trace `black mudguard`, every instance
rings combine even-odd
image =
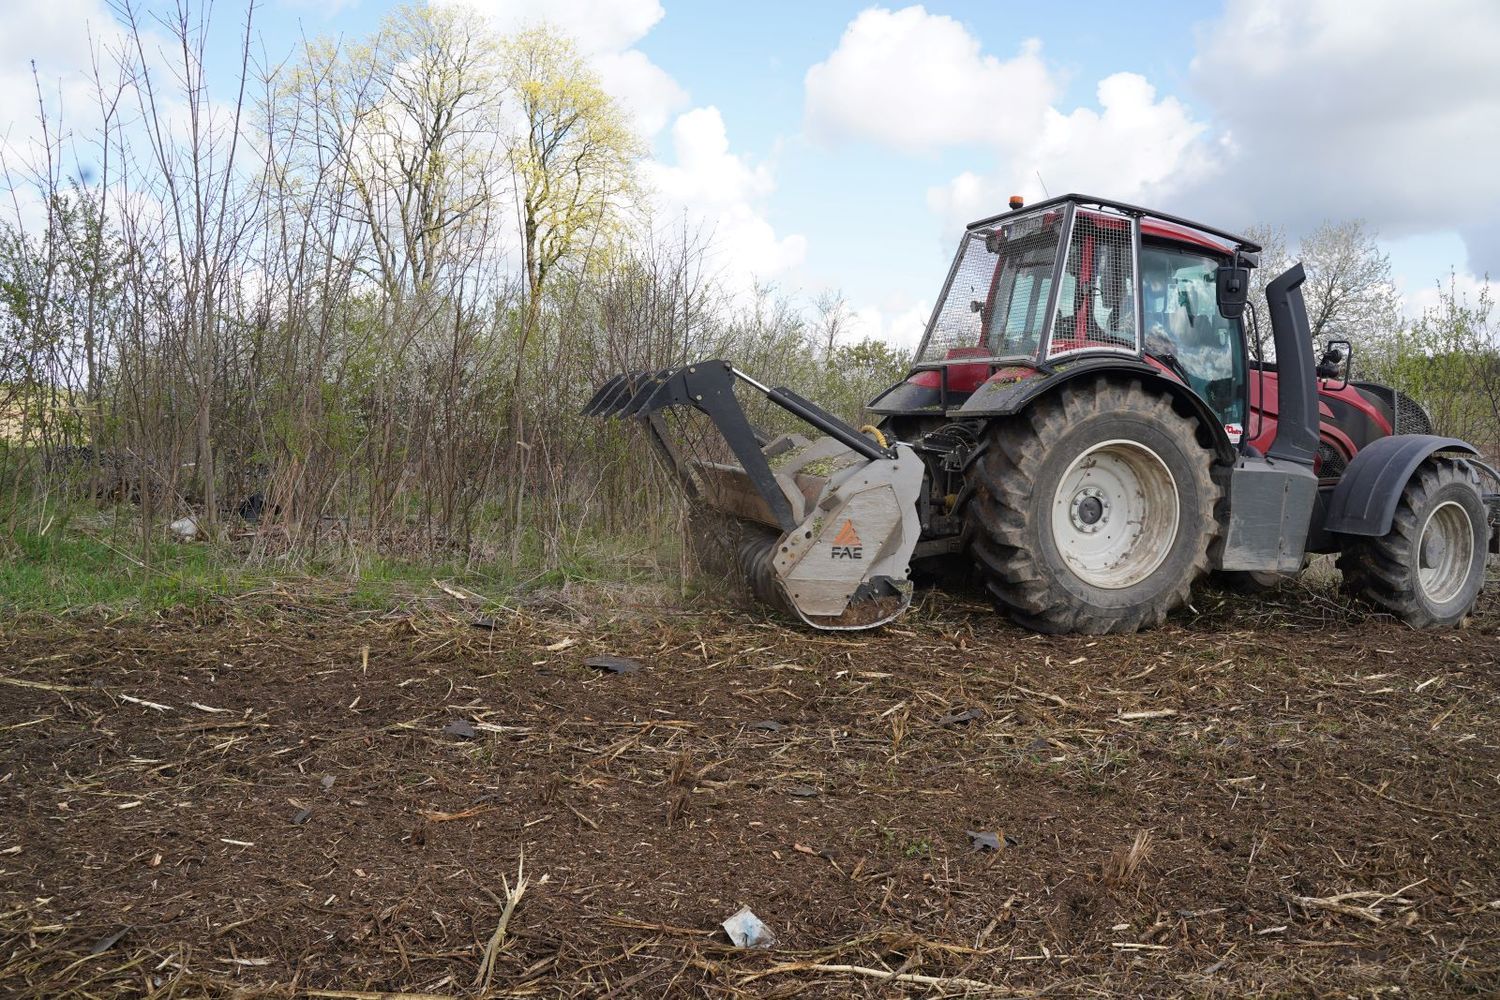
[[[1236,459],[1236,451],[1219,420],[1204,400],[1185,385],[1166,376],[1150,365],[1132,358],[1104,356],[1071,360],[1042,370],[1042,374],[1007,381],[983,383],[958,409],[949,409],[949,415],[962,418],[1016,414],[1042,395],[1073,379],[1104,375],[1120,375],[1138,379],[1149,388],[1166,394],[1192,412],[1211,437],[1218,460],[1227,465]]]
[[[1458,452],[1473,456],[1479,455],[1474,447],[1459,439],[1432,435],[1394,435],[1377,439],[1357,453],[1335,489],[1328,508],[1324,529],[1337,534],[1379,537],[1389,533],[1402,492],[1421,463],[1438,452]]]

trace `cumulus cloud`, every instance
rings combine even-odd
[[[1195,120],[1185,106],[1173,97],[1158,98],[1154,87],[1140,74],[1117,73],[1102,80],[1097,87],[1098,110],[1080,107],[1066,114],[1048,107],[1040,131],[1007,159],[1007,170],[985,177],[969,170],[928,191],[928,205],[950,228],[999,211],[1011,194],[1021,193],[1031,201],[1042,195],[1041,179],[1053,193],[1076,191],[1149,204],[1165,200],[1178,185],[1210,175],[1216,164],[1216,151],[1205,139],[1208,126]]]
[[[92,89],[88,75],[91,59],[90,29],[96,37],[115,34],[115,23],[99,0],[58,0],[54,3],[24,4],[6,14],[5,30],[0,33],[0,139],[16,150],[41,138],[37,100],[38,86],[50,107],[49,114],[56,114],[60,103],[68,114],[87,113]]]
[[[1500,272],[1500,172],[1500,76],[1494,51],[1500,35],[1500,5],[1488,0],[1436,0],[1416,5],[1398,0],[1269,0],[1254,4],[1232,4],[1203,31],[1190,78],[1232,144],[1224,173],[1196,198],[1205,204],[1237,191],[1238,215],[1299,230],[1312,219],[1365,217],[1391,236],[1456,228],[1466,238],[1470,270]]]
[[[30,181],[39,181],[48,168],[48,142],[58,170],[66,177],[82,173],[84,181],[92,181],[91,142],[100,119],[98,99],[91,75],[95,49],[120,44],[121,30],[102,0],[58,0],[48,3],[24,4],[6,13],[5,30],[0,32],[0,164],[8,176],[0,178],[3,211],[28,229],[36,229],[46,217],[42,197]],[[39,93],[47,118],[46,142],[40,118]],[[102,71],[108,79],[112,58],[101,54]]]
[[[688,94],[669,74],[637,49],[598,53],[591,59],[605,89],[619,100],[631,113],[641,134],[651,136],[658,134],[666,125],[674,112],[688,104]]]
[[[678,117],[671,128],[672,163],[652,159],[642,166],[643,180],[654,193],[658,214],[665,218],[684,216],[693,227],[704,229],[711,235],[719,271],[732,287],[742,291],[759,279],[771,278],[803,263],[807,243],[802,235],[779,236],[763,214],[764,201],[775,187],[770,165],[753,163],[732,151],[723,117],[715,106],[690,110]]]
[[[566,31],[586,54],[623,51],[644,37],[666,13],[658,0],[434,0],[438,3],[460,3],[483,14],[502,32],[512,32],[546,21]]]
[[[864,10],[848,25],[835,51],[806,73],[806,114],[812,133],[831,139],[863,138],[911,152],[930,151],[945,145],[973,142],[1005,143],[1010,137],[1035,131],[1057,88],[1042,60],[1040,42],[1027,39],[1014,57],[1005,60],[982,53],[980,43],[957,19],[927,12],[921,5],[895,11],[879,8]]]
[[[1135,73],[1115,73],[1097,83],[1097,107],[1058,108],[1059,78],[1046,64],[1039,41],[1026,39],[1015,56],[1005,60],[984,51],[980,40],[955,19],[913,6],[894,11],[872,7],[849,23],[836,49],[806,76],[806,114],[809,131],[830,140],[864,139],[906,152],[931,152],[950,147],[972,147],[986,166],[964,172],[928,192],[928,204],[949,227],[998,211],[1010,194],[1020,193],[1035,201],[1044,192],[1082,191],[1124,198],[1151,198],[1210,172],[1217,153],[1206,128],[1176,97],[1160,97],[1149,81]]]

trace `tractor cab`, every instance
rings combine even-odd
[[[911,412],[919,396],[929,409],[959,410],[984,384],[1044,375],[1084,358],[1132,359],[1187,387],[1208,404],[1231,440],[1238,441],[1247,417],[1246,350],[1241,322],[1222,315],[1216,298],[1219,268],[1235,261],[1251,265],[1260,247],[1243,238],[1128,205],[1068,196],[973,223],[966,231],[918,351],[910,378],[872,403],[875,413]]]

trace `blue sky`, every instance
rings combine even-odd
[[[1431,286],[1454,267],[1464,289],[1500,263],[1500,129],[1500,5],[1489,0],[1265,0],[1237,3],[929,3],[925,5],[767,2],[739,4],[661,0],[438,0],[474,7],[504,30],[544,17],[576,36],[608,87],[633,111],[654,152],[644,174],[656,189],[659,218],[688,220],[715,233],[721,245],[715,259],[732,283],[759,279],[808,301],[825,288],[842,289],[856,317],[855,330],[909,342],[938,289],[962,221],[1002,209],[1006,194],[1083,190],[1153,205],[1232,228],[1267,222],[1296,235],[1327,219],[1363,218],[1379,231],[1411,310],[1431,300]],[[0,42],[0,136],[25,136],[26,104],[13,94],[32,57],[48,81],[87,57],[78,25],[109,22],[103,0],[0,0],[10,30]],[[392,5],[376,0],[268,0],[256,14],[258,39],[272,62],[291,53],[303,35],[368,35]],[[224,94],[233,84],[240,5],[220,0],[211,65],[212,85]]]

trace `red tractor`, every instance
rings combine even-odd
[[[1134,205],[1069,194],[974,223],[966,231],[908,377],[868,404],[881,422],[858,430],[789,390],[765,387],[723,360],[617,376],[600,388],[585,412],[638,418],[691,497],[723,515],[712,534],[735,533],[740,566],[757,595],[820,628],[864,628],[891,620],[910,603],[912,567],[977,569],[999,606],[1024,626],[1048,632],[1124,633],[1160,623],[1210,570],[1260,582],[1299,572],[1312,553],[1336,553],[1347,586],[1414,626],[1454,625],[1471,611],[1484,582],[1487,553],[1500,551],[1500,478],[1465,441],[1435,435],[1423,408],[1390,386],[1348,381],[1350,345],[1333,341],[1315,361],[1297,264],[1265,288],[1277,363],[1258,360],[1259,321],[1248,295],[1260,248],[1243,237]],[[769,440],[751,425],[733,391],[746,385],[826,435],[813,440],[792,433]],[[684,445],[668,416],[705,414],[717,433]]]

